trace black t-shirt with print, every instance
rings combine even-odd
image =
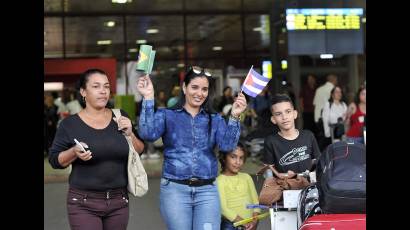
[[[301,173],[307,170],[310,170],[312,165],[312,159],[316,159],[320,156],[320,151],[316,140],[312,132],[308,130],[301,130],[297,138],[293,140],[288,140],[284,138],[278,134],[273,134],[266,137],[264,143],[264,153],[263,162],[266,164],[274,164],[276,169],[280,172],[285,173],[289,170],[291,170],[296,173]]]

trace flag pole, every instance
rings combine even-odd
[[[245,84],[247,78],[248,78],[249,74],[253,67],[253,65],[252,65],[244,81]],[[244,84],[242,84],[241,90],[239,94],[241,94],[243,90],[243,86]],[[239,96],[239,95],[238,94],[238,96]]]

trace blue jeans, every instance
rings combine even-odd
[[[346,137],[346,141],[349,142],[359,143],[364,144],[364,137]]]
[[[161,178],[160,191],[160,209],[161,215],[165,222],[168,230],[220,230],[221,215],[219,196],[216,183],[196,187],[192,187],[185,185],[172,182],[164,178]]]

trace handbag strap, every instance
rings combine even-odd
[[[118,119],[121,115],[120,109],[112,109],[113,112],[116,118]]]
[[[130,148],[135,152],[136,152],[136,151],[132,143],[132,141],[131,137],[127,136],[123,133],[123,134],[126,139],[128,143]],[[112,109],[112,110],[114,114],[117,119],[121,116],[122,116],[120,110],[121,109]]]

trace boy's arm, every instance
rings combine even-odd
[[[264,142],[264,150],[263,163],[268,164],[273,164],[274,162],[273,155],[274,157],[274,151],[271,143],[268,142],[269,138],[267,137]]]

